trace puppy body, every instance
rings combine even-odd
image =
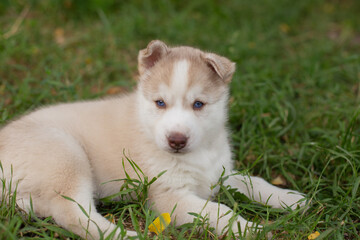
[[[0,160],[4,169],[2,178],[7,181],[7,191],[13,192],[17,183],[17,202],[24,210],[29,210],[31,197],[34,213],[42,217],[52,216],[58,224],[78,234],[84,238],[100,238],[98,228],[107,235],[115,230],[115,236],[119,236],[119,230],[95,211],[94,199],[116,194],[121,187],[122,181],[112,181],[125,178],[125,171],[133,178],[138,178],[134,170],[125,159],[125,170],[122,159],[126,156],[133,160],[150,179],[157,176],[161,171],[167,171],[150,186],[149,199],[154,209],[160,212],[171,212],[175,206],[174,215],[177,224],[191,222],[193,218],[188,212],[196,212],[208,217],[210,225],[220,234],[229,227],[235,232],[239,231],[236,223],[232,226],[228,226],[232,214],[225,214],[232,210],[224,205],[208,201],[217,190],[210,187],[216,184],[224,169],[227,176],[233,173],[231,155],[226,127],[227,113],[228,85],[235,70],[235,65],[226,58],[189,47],[170,48],[160,41],[154,41],[139,53],[139,67],[140,77],[138,87],[134,93],[111,99],[58,105],[38,110],[10,123],[0,131]],[[276,207],[297,206],[295,205],[303,196],[297,192],[274,187],[260,178],[234,175],[224,183],[237,189],[252,199]],[[242,232],[253,224],[240,217],[236,217]],[[91,220],[82,212],[77,203],[87,211]],[[129,237],[137,233],[128,231]],[[72,198],[76,203],[62,197]]]

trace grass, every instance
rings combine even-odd
[[[97,98],[102,96],[132,89],[136,83],[136,59],[138,50],[144,48],[151,39],[161,39],[172,45],[192,45],[224,55],[237,62],[237,71],[231,84],[231,93],[229,125],[232,133],[234,156],[237,168],[261,176],[270,181],[280,175],[284,180],[284,186],[304,192],[312,199],[312,205],[306,213],[294,212],[286,214],[280,211],[251,203],[240,194],[224,189],[218,198],[252,221],[263,222],[269,221],[274,222],[265,231],[272,231],[275,239],[306,239],[311,232],[318,231],[322,234],[317,239],[360,239],[360,107],[360,3],[356,0],[336,1],[314,0],[292,1],[288,0],[230,1],[201,0],[195,1],[138,0],[118,2],[114,0],[104,1],[77,1],[73,0],[41,1],[3,0],[0,5],[0,125],[33,109],[47,104]],[[8,206],[2,203],[0,209],[0,239],[35,238],[78,239],[75,235],[58,227],[50,218],[44,219],[23,215],[12,205]],[[98,207],[103,214],[111,213],[122,220],[123,225],[143,232],[155,217],[143,202],[125,201],[116,203],[103,200]],[[199,221],[177,228],[170,226],[159,239],[210,239],[217,238],[207,231],[198,232],[195,227],[206,223]],[[156,237],[146,233],[140,236],[145,239]]]

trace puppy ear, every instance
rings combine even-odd
[[[169,51],[169,49],[166,44],[159,40],[152,40],[148,45],[146,49],[140,50],[138,57],[138,69],[141,76],[146,70],[147,70],[153,67],[156,63],[158,61],[166,55]]]
[[[202,57],[203,57],[204,60],[208,65],[225,83],[229,83],[231,80],[233,74],[234,74],[236,67],[235,63],[226,58],[213,53],[204,53]]]

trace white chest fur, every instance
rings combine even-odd
[[[212,188],[218,181],[225,168],[228,173],[232,168],[231,156],[229,147],[226,143],[225,145],[216,147],[202,149],[188,154],[161,159],[149,159],[152,164],[152,171],[158,171],[156,172],[166,171],[155,183],[160,191],[187,191],[206,199],[217,193],[217,188],[213,189]]]

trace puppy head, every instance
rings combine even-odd
[[[143,126],[149,138],[155,142],[159,148],[172,153],[187,153],[207,144],[221,131],[224,131],[227,113],[228,85],[235,70],[235,64],[226,58],[212,53],[207,53],[191,47],[177,47],[171,48],[161,41],[156,40],[149,43],[146,49],[139,51],[138,66],[140,77],[138,88],[139,108],[139,116]]]

